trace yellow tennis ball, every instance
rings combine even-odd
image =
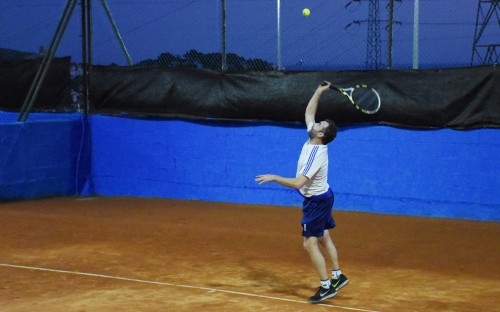
[[[304,8],[302,12],[303,16],[307,16],[306,17],[310,15],[310,10],[308,8]]]

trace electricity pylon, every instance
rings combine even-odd
[[[367,41],[366,56],[366,60],[365,64],[367,69],[382,69],[381,50],[380,17],[380,13],[379,0],[369,0],[368,30]]]
[[[500,0],[478,0],[478,6],[474,39],[472,50],[471,66],[476,65],[498,64],[500,59],[500,42],[496,39],[497,42],[488,42],[488,39],[482,39],[487,26],[490,27],[490,31],[496,34],[500,34]],[[495,38],[500,38],[499,36],[495,36]],[[494,16],[496,16],[496,24],[495,20]],[[475,56],[477,56],[477,60],[475,60]]]

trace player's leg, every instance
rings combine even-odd
[[[320,286],[315,295],[309,298],[309,302],[313,303],[317,303],[336,295],[336,288],[331,286],[331,281],[326,266],[326,262],[318,244],[318,238],[323,236],[326,226],[331,224],[325,223],[325,217],[330,213],[330,209],[333,203],[333,196],[330,197],[315,197],[304,200],[303,207],[304,214],[301,221],[303,230],[302,232],[304,249],[308,252],[313,265],[320,278]]]
[[[325,230],[323,236],[320,240],[321,245],[325,248],[327,254],[330,260],[332,268],[332,278],[331,282],[332,286],[336,288],[337,291],[349,283],[349,279],[342,273],[340,269],[337,250],[330,235],[329,230]]]
[[[314,303],[318,303],[324,300],[332,297],[336,295],[336,288],[331,286],[331,281],[328,274],[324,257],[319,247],[318,242],[318,238],[313,236],[303,237],[303,247],[308,253],[310,257],[314,267],[318,274],[320,278],[320,286],[315,294],[308,299],[309,302]]]
[[[310,257],[314,267],[319,276],[321,280],[325,280],[329,279],[329,278],[324,257],[318,245],[318,237],[303,237],[303,247],[308,253]]]
[[[322,237],[318,240],[325,249],[329,259],[331,263],[332,270],[339,270],[339,263],[337,250],[332,240],[330,235],[329,230],[325,230],[324,233],[323,237]]]

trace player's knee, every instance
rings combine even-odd
[[[304,239],[303,246],[304,250],[309,253],[316,248],[317,248],[317,239],[315,238],[310,238],[305,240]]]
[[[325,230],[322,237],[321,238],[321,242],[322,244],[326,244],[331,241],[331,239],[330,234],[328,230]]]
[[[320,237],[319,239],[318,237],[318,242],[321,246],[325,246],[326,241],[325,238],[326,237]]]
[[[311,251],[310,250],[310,248],[307,242],[305,240],[303,243],[303,249],[307,252]]]

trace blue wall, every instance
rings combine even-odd
[[[64,195],[96,195],[157,197],[290,206],[300,206],[301,200],[296,191],[274,184],[259,185],[253,180],[259,173],[273,173],[293,177],[299,151],[307,137],[302,125],[203,120],[147,120],[90,115],[88,122],[78,116],[56,120],[36,120],[25,123],[12,122],[0,125],[0,200],[24,199]],[[330,147],[330,182],[336,194],[336,209],[341,210],[466,219],[500,221],[500,131],[496,129],[481,129],[465,131],[448,130],[412,130],[381,126],[341,127],[337,138]]]
[[[59,120],[36,120],[23,123],[12,122],[0,124],[0,200],[28,199],[42,197],[65,195],[75,195],[83,189],[89,173],[89,148],[88,141],[82,136],[85,124],[81,116],[77,115],[53,115]],[[5,119],[12,114],[2,113],[1,118]]]
[[[274,173],[286,176],[294,176],[297,158],[302,145],[307,138],[305,131],[301,125],[223,121],[163,120],[146,120],[99,116],[91,116],[92,150],[92,181],[89,193],[114,196],[118,195],[188,199],[242,203],[300,206],[301,198],[294,191],[275,184],[258,185],[253,179],[259,173]],[[336,194],[336,209],[342,210],[452,218],[500,221],[500,131],[496,129],[481,129],[465,131],[448,130],[411,130],[382,126],[342,127],[337,138],[330,147],[330,182]]]

